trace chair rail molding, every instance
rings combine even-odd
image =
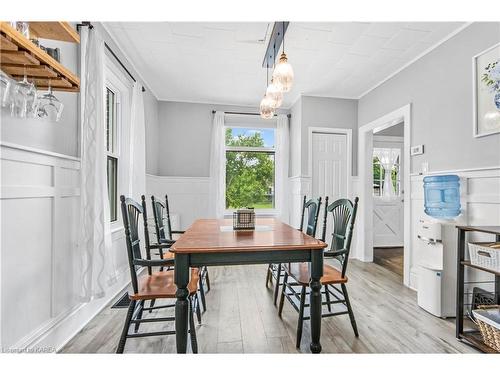
[[[0,288],[0,347],[20,350],[41,346],[58,350],[68,341],[113,298],[129,281],[124,271],[127,264],[122,244],[123,233],[113,234],[112,259],[118,271],[118,282],[109,287],[104,298],[94,300],[83,304],[78,298],[79,287],[78,283],[79,271],[76,262],[79,226],[80,186],[80,159],[74,157],[9,143],[2,142],[0,146],[1,186],[0,202],[2,215],[1,230],[0,277],[2,281]]]

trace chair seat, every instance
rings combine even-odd
[[[154,272],[150,275],[144,275],[138,278],[138,294],[132,294],[129,291],[129,298],[133,300],[147,300],[161,298],[175,298],[177,288],[174,282],[174,270]],[[196,268],[191,268],[191,276],[188,288],[190,295],[194,295],[197,291],[197,287],[199,278],[199,270]]]
[[[170,259],[174,260],[175,256],[175,254],[170,251],[167,251],[163,253],[163,257],[161,258],[166,259]]]
[[[283,265],[287,273],[294,279],[299,283],[305,285],[309,285],[310,279],[310,263],[306,262],[302,262],[300,263],[288,263]],[[320,282],[324,285],[327,284],[341,284],[345,283],[349,280],[346,276],[342,277],[342,273],[335,268],[329,265],[324,265],[323,270],[323,275]]]

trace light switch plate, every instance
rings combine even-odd
[[[422,162],[421,167],[422,174],[426,174],[428,172],[429,168],[429,166],[428,162]]]
[[[418,145],[416,146],[412,146],[410,150],[410,154],[411,156],[420,155],[424,154],[424,145]]]

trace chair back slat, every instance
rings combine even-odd
[[[340,199],[335,201],[329,205],[326,204],[325,209],[322,235],[321,240],[326,242],[326,231],[329,214],[333,221],[333,231],[331,235],[330,247],[325,253],[326,258],[330,255],[334,258],[338,260],[342,268],[342,275],[344,278],[346,271],[355,221],[359,198],[356,197],[353,204],[349,199]],[[341,250],[342,254],[335,254]],[[328,196],[325,201],[328,202]]]
[[[155,230],[157,238],[157,242],[160,243],[166,239],[165,226],[164,221],[164,217],[165,205],[159,199],[154,196],[151,196],[155,226]]]
[[[139,215],[142,215],[143,210],[140,204],[133,200],[122,195],[120,197],[123,222],[125,233],[125,237],[130,271],[132,288],[135,294],[138,292],[137,270],[134,264],[134,260],[142,258],[140,247],[140,239],[138,234],[139,220]]]
[[[141,240],[139,234],[139,219],[142,214],[143,222],[144,236],[146,259],[150,260],[151,259],[148,227],[146,205],[144,194],[141,198],[142,205],[132,199],[121,195],[120,198],[127,250],[131,278],[131,282],[134,293],[138,293],[137,271],[140,267],[135,265],[134,261],[143,259],[141,249]],[[148,274],[152,273],[151,267],[147,267]]]
[[[306,196],[304,196],[303,201],[302,213],[301,217],[300,230],[304,232],[304,225],[305,223],[305,233],[311,236],[315,237],[322,198],[312,199],[306,201]],[[306,221],[304,222],[304,218]]]
[[[168,201],[168,197],[169,196],[165,195],[165,204],[160,200],[154,196],[151,196],[154,217],[156,234],[158,243],[160,243],[165,240],[172,240],[171,224],[170,219],[169,206]]]

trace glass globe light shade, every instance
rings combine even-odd
[[[272,79],[271,84],[267,87],[266,94],[267,97],[271,100],[272,100],[274,108],[278,108],[281,106],[283,99],[283,94],[279,85],[274,84]]]
[[[273,100],[266,95],[265,95],[260,104],[260,114],[263,119],[271,119],[274,115],[274,111],[275,109],[273,105]]]
[[[275,67],[272,78],[275,84],[280,87],[282,92],[289,92],[293,84],[294,75],[293,71],[292,66],[288,63],[286,54],[282,52],[279,62]]]

